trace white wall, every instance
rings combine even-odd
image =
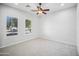
[[[78,56],[79,54],[79,4],[77,4],[77,22],[76,20],[77,25],[76,23],[77,28],[76,32],[77,34],[77,44]]]
[[[40,37],[48,38],[48,39],[56,41],[65,43],[73,45],[76,45],[76,9],[75,7],[67,9],[53,13],[49,14],[46,15],[41,18],[42,17],[37,17],[33,15],[32,15],[27,12],[26,13],[21,11],[7,6],[1,5],[0,4],[0,8],[1,22],[2,20],[1,25],[2,23],[1,27],[2,26],[1,32],[2,38],[1,37],[2,41],[1,40],[2,44],[2,47],[7,46],[13,44],[15,44],[17,42],[29,40],[32,38],[35,38],[39,36]],[[7,16],[11,16],[19,18],[18,19],[18,35],[12,36],[6,36],[6,18]],[[32,20],[32,33],[30,34],[25,34],[25,28],[24,26],[25,22],[24,22],[27,18],[31,20]]]
[[[1,32],[3,32],[1,34],[2,35],[2,42],[1,43],[2,43],[2,47],[8,46],[17,43],[18,42],[29,40],[35,38],[38,36],[38,29],[40,29],[38,28],[38,20],[37,17],[34,16],[30,14],[28,12],[24,12],[4,5],[0,5],[0,14],[2,18],[1,20],[2,21],[1,24],[3,24],[1,25],[2,26],[2,29],[0,29]],[[15,17],[18,18],[18,35],[14,35],[14,36],[6,36],[6,34],[7,32],[6,32],[6,19],[7,19],[7,16],[12,16],[12,17]],[[32,21],[32,33],[31,34],[25,34],[25,28],[24,25],[25,25],[25,19],[30,19]],[[1,31],[2,30],[2,31]]]
[[[2,34],[2,29],[1,24],[2,26],[1,22],[2,24],[2,20],[0,20],[0,48],[1,46],[1,42],[2,36],[1,32]],[[0,15],[0,19],[2,19],[1,16],[1,14]],[[1,9],[0,8],[0,13],[1,13]]]
[[[48,15],[45,15],[45,16],[41,18],[41,22],[40,25],[42,29],[41,36],[45,38],[49,38],[48,39],[60,42],[73,45],[76,45],[76,8],[74,7],[72,8],[70,8],[56,12],[52,13]]]

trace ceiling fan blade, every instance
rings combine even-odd
[[[49,9],[43,9],[43,11],[49,11]]]
[[[38,15],[40,13],[35,13]]]
[[[40,6],[37,6],[37,9],[40,10]]]
[[[42,12],[43,14],[47,14],[48,13]]]
[[[42,10],[43,12],[43,10],[40,6],[40,10]]]
[[[40,8],[40,6],[37,6],[37,8]]]

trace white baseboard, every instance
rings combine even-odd
[[[73,47],[77,47],[77,45],[75,44],[70,43],[62,41],[56,40],[52,40],[45,37],[41,37],[41,39],[45,39],[56,42],[62,44],[68,45]]]
[[[45,37],[36,37],[34,38],[30,38],[27,40],[25,40],[25,39],[21,41],[13,42],[13,43],[2,46],[0,48],[3,48],[14,45],[27,41],[35,39],[45,39],[57,42],[58,43],[68,45],[74,47],[78,46],[74,44],[72,44],[65,42],[54,40],[49,39]]]
[[[25,42],[26,41],[32,40],[33,39],[37,39],[37,37],[35,38],[30,38],[27,40],[28,39],[24,40],[26,39],[20,41],[14,42],[13,43],[1,46],[0,48],[3,48],[8,47],[14,45]]]

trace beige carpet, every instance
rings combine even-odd
[[[8,55],[15,56],[13,55],[18,56],[73,56],[77,55],[77,50],[75,46],[72,46],[60,43],[53,41],[52,41],[45,39],[33,39],[35,40],[30,40],[19,44],[8,47],[0,49],[0,55]]]

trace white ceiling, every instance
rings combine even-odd
[[[49,9],[51,10],[46,13],[49,13],[54,12],[60,10],[68,8],[73,7],[77,5],[76,3],[64,3],[64,6],[61,6],[61,3],[42,3],[42,7],[45,8]],[[38,6],[38,3],[20,3],[17,5],[14,4],[16,3],[4,3],[4,4],[18,9],[29,12],[29,13],[36,14],[36,13],[32,11],[32,9],[36,9],[36,6]],[[30,5],[30,7],[26,7],[26,5]]]

